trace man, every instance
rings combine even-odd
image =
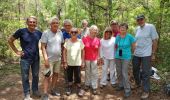
[[[119,35],[119,25],[117,21],[116,20],[112,20],[110,23],[110,27],[112,28],[113,36],[116,37],[117,35],[118,33]]]
[[[41,47],[44,60],[45,69],[44,72],[45,76],[44,83],[44,94],[42,99],[44,100],[48,100],[48,93],[47,93],[49,85],[50,85],[50,81],[52,78],[51,89],[51,95],[56,96],[60,96],[60,92],[59,94],[55,89],[56,89],[56,84],[58,79],[58,75],[60,71],[61,57],[61,45],[63,42],[63,36],[61,30],[57,29],[59,28],[59,19],[56,17],[55,17],[50,20],[50,29],[46,30],[43,34],[41,38]],[[48,72],[50,73],[49,76],[45,74],[48,74]]]
[[[29,71],[31,67],[32,75],[32,89],[33,95],[39,97],[41,96],[39,92],[38,91],[39,73],[39,51],[38,44],[42,34],[41,32],[35,29],[37,26],[37,18],[33,16],[31,16],[26,19],[27,28],[20,29],[16,31],[13,35],[9,37],[8,41],[9,45],[16,54],[21,57],[20,65],[21,67],[22,82],[24,94],[24,100],[31,100],[30,93],[29,75]],[[14,42],[16,39],[20,39],[20,45],[22,49],[21,51],[17,49],[15,45],[14,46]]]
[[[144,15],[138,15],[136,18],[137,24],[140,25],[136,28],[135,33],[136,43],[136,47],[134,53],[133,62],[132,60],[133,66],[133,72],[134,76],[137,86],[140,86],[141,84],[141,80],[142,80],[143,90],[144,90],[141,96],[141,99],[144,99],[149,97],[150,86],[150,82],[149,75],[150,77],[151,60],[153,60],[155,59],[155,55],[157,47],[158,34],[156,30],[154,25],[146,23],[145,24],[145,20],[146,20]],[[141,76],[140,73],[140,69],[142,69],[142,74]],[[140,76],[143,78],[141,79],[140,80]]]
[[[81,38],[85,37],[90,34],[89,33],[88,21],[84,19],[83,21],[82,19],[82,26],[83,28],[81,30]]]
[[[63,23],[64,29],[66,31],[63,31],[63,36],[64,40],[67,39],[71,38],[70,32],[73,26],[73,24],[71,20],[69,19],[65,19]],[[77,36],[80,40],[81,36],[80,35]]]

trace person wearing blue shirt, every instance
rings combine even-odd
[[[39,53],[39,46],[38,48],[39,41],[41,37],[42,33],[34,28],[38,27],[37,26],[37,18],[34,16],[30,16],[29,18],[28,16],[26,23],[28,27],[26,28],[21,29],[17,30],[14,34],[9,37],[8,42],[13,51],[19,56],[21,57],[20,64],[21,68],[22,82],[24,94],[25,95],[24,100],[29,100],[31,99],[30,94],[29,74],[29,71],[31,67],[32,75],[32,91],[33,95],[39,97],[41,96],[39,92],[38,91],[39,73],[40,62]],[[15,45],[14,46],[14,42],[16,39],[20,39],[20,45],[22,49],[21,51],[17,49]]]
[[[132,53],[133,50],[134,52],[135,44],[135,40],[133,36],[131,34],[127,33],[128,27],[129,26],[125,23],[121,23],[123,24],[120,24],[120,35],[119,33],[116,37],[115,43],[116,47],[115,59],[116,57],[116,65],[117,73],[118,83],[119,85],[116,90],[119,91],[124,89],[125,93],[124,94],[125,97],[129,97],[131,94],[131,90],[129,81],[128,76],[128,66],[131,59]]]

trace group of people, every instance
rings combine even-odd
[[[94,95],[98,94],[98,81],[99,77],[98,72],[98,66],[102,66],[102,72],[101,79],[99,83],[99,86],[102,90],[108,83],[107,78],[110,77],[110,82],[113,88],[116,88],[116,91],[124,90],[124,96],[128,98],[131,94],[131,88],[130,83],[128,77],[128,70],[129,64],[132,58],[133,69],[133,73],[137,87],[142,87],[143,93],[141,94],[141,98],[144,99],[149,97],[150,87],[150,83],[149,79],[150,75],[151,61],[155,59],[155,55],[157,47],[158,34],[157,33],[154,25],[145,22],[145,15],[138,15],[136,18],[137,24],[139,25],[135,30],[135,37],[131,35],[128,31],[128,23],[123,23],[119,24],[116,20],[112,20],[109,26],[105,28],[102,39],[97,38],[97,34],[99,33],[99,29],[96,25],[92,25],[88,28],[88,21],[83,19],[82,24],[83,28],[81,30],[77,28],[73,27],[73,22],[69,19],[65,19],[63,23],[63,27],[61,30],[59,27],[59,20],[56,16],[50,19],[49,24],[50,28],[43,32],[43,33],[36,29],[37,25],[37,18],[33,16],[28,17],[26,22],[28,27],[17,30],[14,34],[9,37],[8,42],[10,46],[15,53],[21,57],[20,63],[21,69],[22,82],[24,94],[24,100],[31,100],[30,94],[29,73],[30,67],[32,72],[32,92],[34,96],[41,97],[41,95],[38,89],[39,74],[40,62],[39,51],[39,47],[41,47],[45,67],[43,72],[44,74],[43,91],[42,100],[49,100],[48,92],[49,93],[54,96],[60,96],[60,93],[57,88],[57,84],[58,76],[61,72],[61,68],[65,69],[64,70],[64,76],[66,87],[66,95],[71,95],[74,83],[77,87],[77,95],[81,97],[83,96],[85,91],[87,91],[91,88]],[[81,84],[81,70],[83,67],[85,70],[85,81],[84,88]],[[14,43],[15,39],[20,39],[20,45],[22,50],[17,49]],[[40,40],[40,46],[38,45]],[[108,72],[110,73],[108,77]]]

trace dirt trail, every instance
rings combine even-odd
[[[64,84],[64,79],[61,77],[60,77],[58,86],[59,88],[59,89],[63,95],[62,97],[52,97],[50,94],[50,100],[85,100],[140,100],[140,96],[136,89],[132,90],[132,95],[128,98],[123,98],[123,91],[119,92],[115,91],[115,89],[110,86],[110,84],[103,89],[99,89],[101,93],[99,94],[101,95],[92,95],[91,91],[87,91],[84,96],[85,97],[80,98],[77,96],[75,91],[73,91],[73,94],[69,96],[66,96],[64,93],[64,87],[63,82]],[[9,74],[11,75],[4,76],[0,78],[0,100],[23,100],[23,94],[22,89],[21,78],[19,74]],[[149,100],[170,100],[170,97],[168,97],[165,95],[160,91],[156,92],[152,92],[150,95]],[[40,69],[40,81],[39,85],[40,91],[42,91],[42,87],[43,77],[42,72],[41,74],[42,69]],[[84,81],[84,71],[82,71],[82,81]],[[101,75],[101,68],[99,68],[99,75]],[[34,97],[33,96],[34,100],[40,100],[40,99]],[[19,67],[19,64],[18,65]]]

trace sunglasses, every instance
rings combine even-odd
[[[71,31],[71,34],[77,34],[79,32],[75,31]]]

